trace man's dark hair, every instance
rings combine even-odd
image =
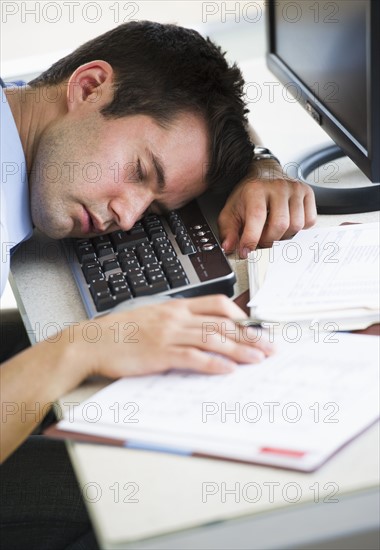
[[[115,72],[115,85],[113,101],[102,110],[104,117],[121,117],[134,114],[144,114],[152,116],[159,124],[166,126],[180,113],[190,111],[202,115],[206,122],[210,137],[209,165],[205,171],[206,182],[210,190],[223,191],[230,189],[246,175],[252,158],[252,148],[247,129],[247,111],[242,97],[244,82],[240,71],[236,64],[229,66],[221,49],[208,38],[203,38],[197,31],[170,24],[162,24],[146,21],[126,23],[82,45],[72,53],[58,61],[29,84],[33,87],[55,85],[64,81],[82,64],[99,59],[107,61]]]

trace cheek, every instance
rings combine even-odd
[[[79,176],[75,178],[75,182],[71,183],[68,188],[78,198],[83,197],[101,200],[101,199],[105,200],[113,198],[120,194],[121,185],[113,180],[117,178],[108,167],[100,165],[100,163],[87,163]]]

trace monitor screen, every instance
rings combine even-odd
[[[379,56],[380,48],[380,8],[378,0],[303,0],[297,3],[286,0],[274,0],[267,3],[268,52],[267,56],[268,66],[340,147],[373,182],[380,182],[380,130],[379,126],[380,70]]]

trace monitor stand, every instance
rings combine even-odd
[[[289,175],[307,183],[311,186],[315,194],[318,214],[344,214],[368,212],[376,211],[380,209],[380,185],[371,183],[367,186],[355,187],[323,187],[312,183],[313,178],[309,176],[331,161],[344,157],[346,156],[341,149],[337,145],[332,145],[316,151],[308,155],[295,164],[291,174]],[[338,183],[334,178],[339,171],[339,167],[337,163],[332,164],[333,172],[328,175],[327,184]],[[355,166],[359,180],[363,178],[361,171]],[[344,175],[342,184],[344,184]]]

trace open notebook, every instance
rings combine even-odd
[[[379,278],[380,264],[380,232],[378,223],[344,225],[337,227],[315,227],[299,232],[292,240],[276,242],[271,249],[264,249],[251,252],[248,259],[248,266],[250,286],[250,299],[249,304],[251,317],[261,323],[284,323],[297,322],[321,327],[326,331],[351,330],[362,329],[379,322],[380,304],[380,282]]]
[[[315,470],[340,448],[374,422],[379,417],[379,337],[336,333],[321,333],[318,338],[304,337],[296,343],[277,338],[278,353],[259,364],[241,366],[232,374],[211,376],[189,373],[171,372],[160,375],[122,379],[109,385],[82,404],[72,404],[65,418],[47,432],[51,436],[119,445],[127,447],[218,458],[263,464],[305,471]]]

